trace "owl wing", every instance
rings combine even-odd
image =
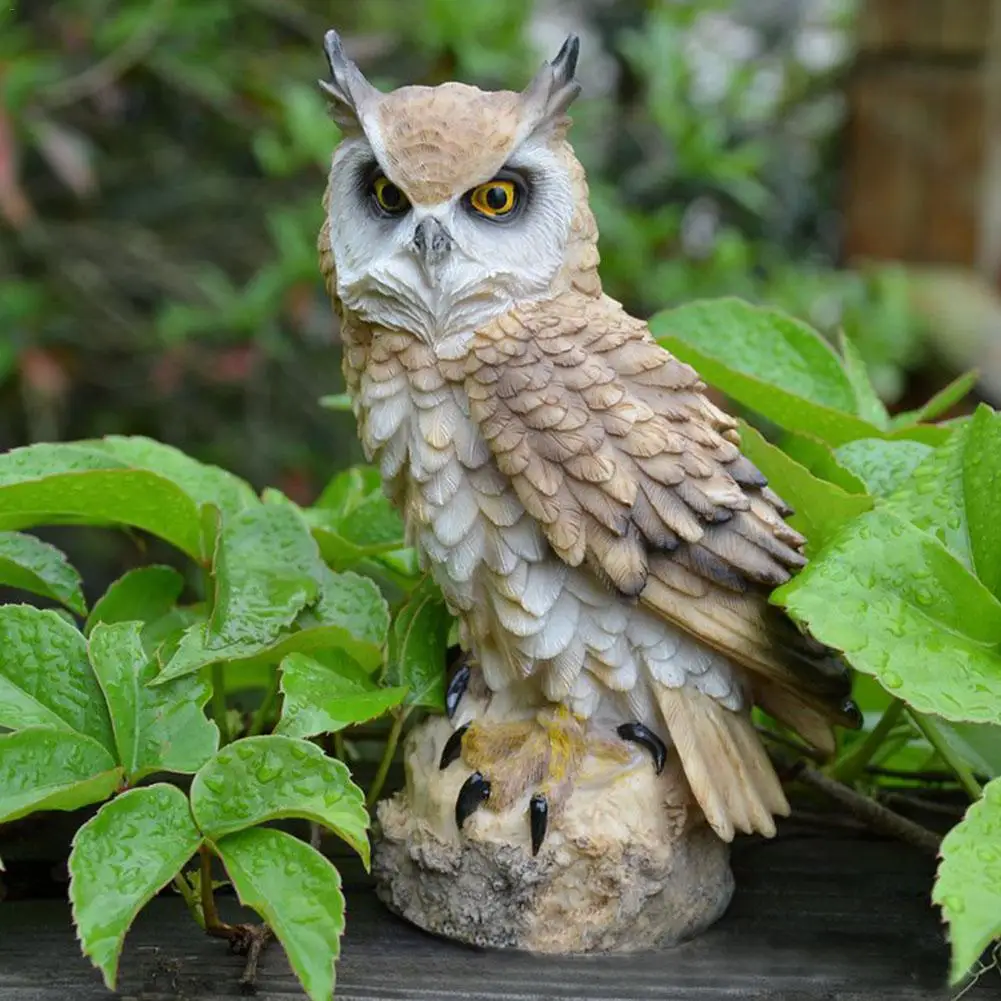
[[[710,402],[696,372],[655,343],[647,327],[607,297],[593,298],[572,292],[550,301],[517,308],[477,333],[465,363],[465,386],[474,420],[527,511],[537,520],[556,554],[571,566],[586,565],[624,597],[637,600],[749,670],[756,701],[818,746],[831,748],[830,721],[855,726],[852,710],[844,704],[850,686],[844,666],[829,650],[799,632],[785,616],[767,602],[768,592],[804,565],[803,538],[783,521],[789,511],[740,449],[736,423]]]

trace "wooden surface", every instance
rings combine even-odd
[[[864,839],[849,833],[818,836],[789,829],[774,843],[746,840],[738,845],[733,860],[739,889],[727,916],[704,937],[670,952],[567,959],[473,950],[427,936],[388,914],[377,901],[360,870],[344,872],[348,899],[348,929],[338,970],[338,1001],[550,1001],[554,999],[645,1001],[717,1001],[741,999],[800,1001],[894,1001],[898,999],[950,999],[958,993],[944,988],[947,953],[937,913],[928,903],[934,861],[898,844]],[[178,900],[160,898],[143,913],[128,939],[120,980],[121,997],[203,999],[237,996],[242,959],[229,955],[224,944],[204,938]],[[66,905],[59,900],[0,903],[0,1001],[96,1001],[109,998],[97,974],[79,954]],[[271,999],[302,998],[279,948],[271,947],[262,961],[259,998]],[[1001,974],[994,970],[964,995],[965,1001],[1001,998]],[[233,900],[222,899],[224,915],[236,916]]]

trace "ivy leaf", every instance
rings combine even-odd
[[[40,443],[0,454],[0,529],[22,529],[44,524],[77,523],[108,525],[127,525],[151,532],[198,560],[202,556],[198,505],[176,484],[168,478],[145,469],[132,469],[109,453],[80,445]]]
[[[954,721],[1001,723],[1001,604],[938,542],[884,508],[875,510],[846,525],[818,559],[813,560],[794,579],[774,592],[771,600],[781,606],[817,640],[843,652],[854,668],[877,677],[883,686],[915,708]]]
[[[885,508],[938,540],[969,570],[973,567],[966,516],[966,508],[963,485],[963,460],[969,425],[955,432],[949,440],[929,454],[915,467],[910,477],[886,499]]]
[[[810,434],[835,446],[860,437],[881,437],[878,426],[857,416],[857,396],[834,351],[821,336],[804,324],[777,311],[758,308],[735,298],[693,303],[655,315],[650,321],[651,332],[678,358],[694,366],[705,380],[738,402],[785,429]]]
[[[963,459],[962,480],[966,517],[973,560],[979,578],[996,596],[1001,597],[1001,525],[998,518],[998,502],[1001,497],[1001,416],[982,404],[977,410],[967,429]]]
[[[895,414],[891,422],[892,427],[905,427],[916,423],[934,420],[963,399],[975,388],[979,375],[978,370],[972,370],[960,375],[932,397],[920,408]]]
[[[251,675],[270,665],[275,665],[290,653],[342,649],[372,671],[383,663],[383,652],[389,628],[388,606],[378,587],[371,579],[351,572],[337,573],[324,566],[320,569],[321,591],[319,601],[299,614],[292,629],[284,631],[272,639],[232,648],[227,666],[239,674]],[[208,653],[192,643],[169,659],[159,679],[164,680],[196,671],[219,656],[214,652]]]
[[[152,565],[129,571],[111,584],[106,592],[95,604],[85,625],[84,631],[87,636],[99,622],[110,624],[128,621],[152,622],[168,614],[174,606],[184,587],[184,577],[170,566]]]
[[[843,370],[851,385],[856,399],[856,412],[863,418],[882,430],[886,430],[890,425],[890,418],[886,408],[871,382],[866,365],[855,343],[841,331],[838,338]]]
[[[369,864],[368,816],[362,791],[352,782],[348,768],[342,762],[326,756],[315,744],[279,735],[242,738],[222,749],[198,771],[191,788],[192,811],[201,830],[213,840],[257,824],[283,817],[301,817],[326,826],[340,836],[358,852],[367,868]]]
[[[86,615],[86,608],[79,575],[60,550],[31,535],[12,532],[0,532],[0,585],[9,586],[58,601],[71,611],[81,616]]]
[[[209,664],[254,655],[276,642],[283,631],[292,625],[299,613],[318,598],[327,571],[316,543],[298,512],[285,504],[270,504],[244,510],[224,522],[213,561],[212,576],[214,595],[210,619],[189,629],[160,677],[164,681],[196,671]]]
[[[951,983],[956,983],[967,974],[991,942],[1001,936],[1001,804],[1001,779],[994,779],[984,788],[982,798],[970,806],[963,820],[945,836],[940,851],[941,859],[933,892],[933,901],[940,906],[949,925],[952,948]]]
[[[766,441],[760,433],[745,422],[741,422],[740,433],[743,453],[766,475],[770,484],[796,512],[790,523],[806,536],[811,552],[815,552],[846,522],[872,508],[872,499],[866,495],[849,493],[833,483],[818,478],[780,449]]]
[[[867,492],[874,497],[886,498],[903,485],[913,474],[916,469],[933,451],[932,447],[917,441],[903,440],[859,439],[840,446],[834,453],[835,461],[864,485]]]
[[[405,704],[425,707],[438,712],[444,711],[446,653],[452,617],[436,584],[428,576],[413,592],[407,602],[398,612],[391,631],[386,680],[389,686],[408,688]]]
[[[108,990],[115,990],[119,958],[127,931],[143,906],[176,875],[201,844],[201,836],[193,821],[187,799],[178,788],[165,784],[159,784],[128,790],[106,804],[75,835],[69,859],[70,884],[69,893],[75,923],[83,951],[101,972]]]
[[[78,444],[107,453],[132,468],[149,470],[177,485],[199,507],[208,504],[215,506],[226,515],[234,515],[245,509],[259,506],[259,501],[252,487],[234,474],[215,466],[202,463],[176,448],[146,437],[110,435],[100,439],[84,440]]]
[[[70,811],[106,799],[118,789],[122,780],[122,772],[107,749],[91,738],[79,733],[42,727],[30,727],[0,736],[0,822],[10,821],[39,810]]]
[[[211,694],[211,684],[203,676],[192,676],[151,688],[149,682],[157,675],[157,667],[145,651],[142,638],[143,626],[140,621],[96,625],[89,642],[90,661],[109,705],[119,759],[131,784],[152,773],[160,771],[188,774],[196,772],[217,750],[219,735],[216,725],[207,719],[203,710]]]
[[[341,651],[331,651],[322,661],[300,654],[291,654],[282,661],[280,689],[284,696],[282,713],[274,732],[291,737],[305,738],[323,733],[335,732],[353,724],[376,718],[401,703],[407,692],[406,687],[380,688],[361,666]]]
[[[111,723],[101,690],[88,661],[86,643],[80,631],[53,610],[42,610],[26,605],[2,605],[0,609],[0,726],[16,729],[33,726],[47,726],[89,736],[113,754],[115,746]]]
[[[345,923],[345,906],[339,873],[332,863],[309,845],[280,830],[265,828],[254,828],[224,837],[215,845],[242,904],[253,909],[263,917],[282,945],[290,964],[312,1001],[331,1001],[335,985],[335,967]]]

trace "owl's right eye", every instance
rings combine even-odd
[[[390,215],[398,215],[406,211],[409,207],[409,201],[401,189],[390,181],[385,176],[379,175],[372,183],[372,196],[380,209]]]

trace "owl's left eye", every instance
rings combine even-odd
[[[468,203],[479,215],[494,219],[509,216],[518,205],[521,193],[519,187],[512,179],[496,178],[486,183],[479,185],[468,193]]]
[[[409,209],[409,201],[400,188],[385,177],[380,175],[372,183],[372,195],[379,208],[384,212],[391,215],[397,215]]]

